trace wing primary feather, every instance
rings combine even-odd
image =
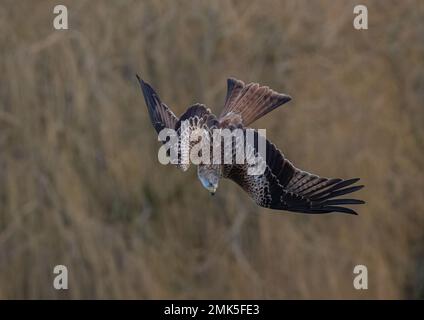
[[[329,205],[354,204],[362,204],[366,203],[362,200],[354,199],[331,199],[333,200],[328,200],[322,203],[322,205],[328,206]]]
[[[310,196],[312,200],[315,200],[320,198],[332,192],[333,191],[341,189],[355,183],[355,182],[359,181],[359,178],[352,178],[354,179],[343,180],[331,186],[331,187],[321,191],[321,192],[311,194]]]
[[[325,209],[328,210],[330,211],[328,212],[337,212],[350,214],[354,215],[358,215],[357,212],[352,209],[344,207],[334,206],[326,206]]]
[[[158,95],[153,88],[138,75],[136,75],[140,85],[145,101],[148,111],[150,119],[155,129],[158,133],[164,128],[169,128],[174,129],[176,123],[178,119],[175,115],[169,108],[169,107],[162,103]]]
[[[340,196],[345,194],[352,193],[361,189],[365,186],[361,185],[358,185],[360,186],[355,186],[346,188],[339,190],[331,192],[327,195],[320,198],[313,198],[314,201],[323,201],[332,198]]]

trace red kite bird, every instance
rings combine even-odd
[[[337,212],[352,214],[357,214],[354,210],[343,205],[350,205],[363,204],[362,200],[338,197],[360,190],[364,185],[354,185],[359,179],[324,178],[298,169],[289,161],[275,145],[265,139],[265,156],[261,157],[258,151],[258,134],[255,130],[254,143],[250,144],[251,153],[246,152],[245,157],[258,157],[264,164],[264,170],[259,174],[248,174],[249,158],[243,164],[235,163],[212,164],[198,163],[198,177],[204,187],[213,195],[218,187],[218,183],[221,178],[231,179],[247,192],[257,205],[272,209],[314,214]],[[215,116],[210,110],[201,104],[196,104],[190,107],[178,118],[166,104],[162,103],[158,95],[151,86],[138,77],[152,123],[158,134],[163,129],[174,129],[178,139],[198,129],[209,132],[213,129],[227,129],[231,131],[239,129],[246,133],[250,124],[292,99],[287,95],[278,93],[267,87],[254,83],[246,84],[239,80],[232,78],[228,79],[227,95],[223,109],[219,117]],[[188,153],[193,146],[191,140],[185,149],[179,142],[178,157]],[[176,165],[183,170],[187,170],[188,165],[180,162]],[[189,125],[183,127],[184,122]],[[207,139],[212,139],[210,134]]]

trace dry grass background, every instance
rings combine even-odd
[[[423,177],[424,117],[424,1],[363,1],[369,8],[369,31],[353,30],[353,1],[63,1],[69,8],[70,31],[54,31],[52,27],[54,1],[2,1],[0,16],[0,298],[424,298],[424,181]],[[134,73],[139,73],[159,91],[163,100],[179,114],[193,102],[204,102],[218,113],[223,104],[227,76],[258,82],[295,97],[293,101],[254,124],[256,128],[268,128],[267,135],[298,167],[326,176],[361,177],[367,188],[357,194],[368,203],[359,209],[360,216],[336,215],[312,216],[276,212],[256,207],[237,186],[225,180],[213,199],[201,187],[192,168],[186,175],[171,167],[161,166],[157,160],[158,145]],[[64,292],[55,291],[52,286],[54,264],[68,265],[70,290]],[[354,291],[352,270],[355,264],[366,264],[369,271],[369,291]]]

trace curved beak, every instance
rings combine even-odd
[[[215,195],[217,188],[216,186],[214,187],[209,188],[209,191],[212,196]]]

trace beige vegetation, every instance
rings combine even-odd
[[[70,31],[54,31],[52,25],[54,1],[2,1],[0,15],[0,298],[424,298],[424,127],[424,1],[361,1],[369,7],[369,31],[357,31],[352,27],[354,1],[79,1],[62,1],[69,9]],[[367,187],[357,194],[368,203],[358,208],[359,215],[298,215],[258,208],[233,182],[224,181],[213,199],[201,186],[193,169],[184,174],[175,168],[160,165],[157,160],[158,143],[134,74],[139,73],[159,91],[163,100],[179,114],[194,102],[204,102],[218,114],[224,101],[227,76],[258,82],[292,96],[294,100],[255,123],[255,128],[268,128],[267,135],[298,167],[325,176],[348,178],[360,176]],[[52,289],[53,265],[66,264],[69,270],[69,291],[61,292]],[[355,291],[352,285],[354,265],[366,264],[369,272],[369,291]]]

